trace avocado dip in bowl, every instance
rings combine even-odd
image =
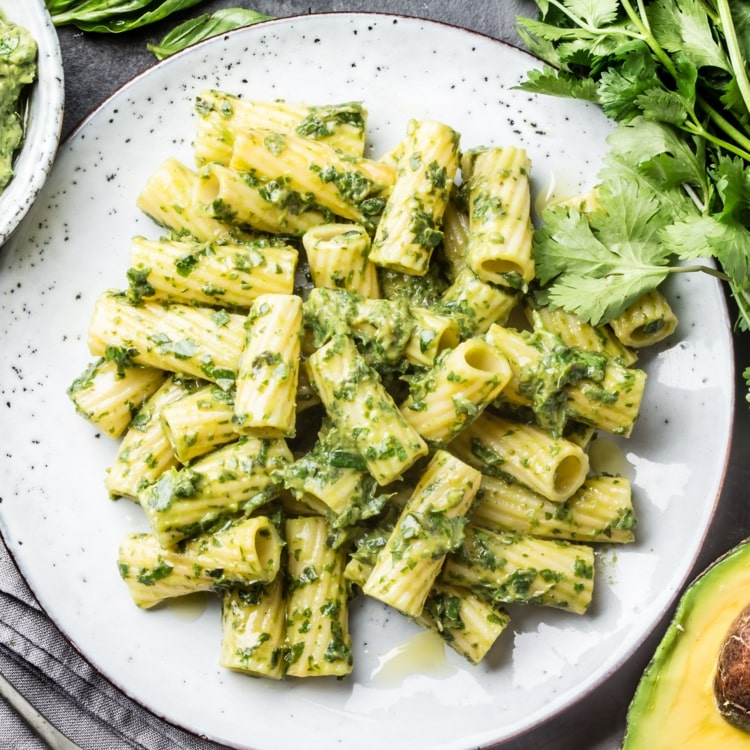
[[[57,34],[43,0],[0,0],[0,246],[5,242],[24,217],[35,200],[51,169],[60,139],[64,101],[64,87],[62,61]]]

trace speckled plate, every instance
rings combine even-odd
[[[183,727],[233,746],[280,750],[302,743],[309,750],[370,746],[399,750],[475,748],[510,739],[571,706],[621,667],[669,606],[690,571],[713,514],[727,459],[734,396],[730,330],[720,289],[713,280],[694,275],[676,281],[669,293],[681,322],[675,338],[642,358],[650,378],[641,420],[629,442],[598,441],[596,465],[625,472],[633,482],[639,522],[638,542],[622,549],[600,549],[594,607],[583,617],[539,608],[513,609],[511,623],[484,664],[473,668],[399,616],[371,602],[353,604],[352,620],[356,665],[350,679],[270,682],[251,679],[218,668],[219,612],[215,600],[203,597],[153,611],[136,610],[117,572],[116,549],[123,534],[147,527],[139,508],[128,501],[109,502],[102,481],[116,446],[76,415],[64,391],[89,361],[85,335],[96,296],[106,287],[123,286],[131,235],[159,233],[135,208],[136,197],[152,170],[169,154],[190,162],[194,95],[207,85],[258,98],[283,98],[317,103],[361,99],[370,111],[370,153],[381,154],[400,140],[409,117],[433,117],[459,129],[464,147],[511,142],[526,147],[532,159],[534,193],[566,196],[592,185],[610,127],[595,107],[560,99],[536,98],[513,88],[536,62],[523,52],[480,35],[440,24],[386,15],[332,14],[274,21],[216,39],[160,64],[118,92],[63,145],[49,182],[14,243],[4,251],[0,273],[0,384],[3,428],[0,432],[0,517],[3,535],[42,606],[93,664],[137,701]]]
[[[0,11],[9,20],[24,27],[32,34],[38,45],[38,78],[30,90],[28,120],[23,144],[14,164],[14,176],[4,191],[0,192],[0,247],[4,243],[22,220],[37,197],[50,171],[58,146],[63,118],[64,96],[64,79],[62,58],[57,34],[43,0],[0,0]]]

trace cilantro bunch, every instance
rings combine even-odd
[[[543,297],[552,304],[569,310],[595,325],[611,320],[642,294],[657,288],[671,273],[701,271],[725,278],[738,309],[738,327],[750,331],[750,83],[746,61],[750,61],[750,4],[716,0],[537,0],[539,18],[518,17],[518,32],[528,49],[547,64],[529,73],[520,88],[534,92],[582,99],[596,103],[617,123],[593,199],[594,207],[560,206],[547,209],[533,246]],[[750,385],[750,368],[744,372]]]

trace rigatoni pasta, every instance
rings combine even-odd
[[[122,289],[105,290],[97,300],[86,340],[95,362],[69,389],[75,409],[103,433],[121,440],[104,480],[110,498],[132,498],[147,529],[126,535],[118,553],[119,570],[135,604],[148,609],[171,597],[212,590],[221,600],[220,665],[228,670],[274,679],[350,675],[355,651],[349,628],[351,598],[373,599],[439,634],[454,651],[476,665],[508,628],[512,605],[544,605],[583,615],[591,606],[601,544],[629,544],[636,539],[637,488],[624,477],[592,473],[588,450],[598,430],[627,438],[636,426],[646,381],[630,340],[673,328],[666,299],[651,295],[609,326],[595,328],[529,293],[534,284],[528,153],[515,144],[467,144],[450,125],[425,118],[408,122],[406,136],[379,157],[365,148],[367,112],[362,103],[324,104],[258,100],[207,89],[196,100],[195,170],[170,157],[157,167],[135,202],[155,223],[155,237],[134,236]]]

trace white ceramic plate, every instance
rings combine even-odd
[[[10,235],[26,214],[38,195],[50,171],[58,146],[63,118],[64,86],[62,58],[57,34],[43,0],[0,0],[0,11],[11,21],[24,27],[32,34],[38,45],[38,80],[32,85],[28,121],[23,145],[14,165],[15,175],[0,196],[0,247]]]
[[[478,747],[512,738],[567,707],[601,683],[627,659],[670,604],[690,571],[714,512],[727,458],[733,399],[731,339],[721,291],[713,280],[696,276],[677,281],[669,292],[681,322],[674,340],[643,358],[650,377],[642,417],[632,438],[621,447],[606,439],[598,443],[599,464],[625,471],[632,480],[640,525],[637,544],[599,552],[595,604],[585,617],[534,608],[512,610],[513,621],[483,665],[474,668],[420,636],[417,627],[372,602],[354,604],[352,620],[356,665],[350,680],[259,682],[218,668],[219,610],[213,600],[143,612],[133,607],[115,566],[117,543],[126,532],[147,527],[138,507],[128,501],[109,502],[102,484],[116,447],[76,415],[64,391],[90,360],[85,341],[94,300],[104,287],[123,286],[131,235],[159,233],[135,208],[135,198],[153,169],[169,154],[190,162],[194,95],[208,85],[248,96],[324,102],[362,99],[370,111],[372,153],[380,154],[398,142],[410,117],[433,117],[460,129],[464,147],[511,142],[526,147],[532,159],[534,191],[569,195],[593,184],[610,126],[596,109],[581,103],[530,96],[512,88],[536,62],[525,53],[474,33],[426,21],[381,15],[333,14],[274,21],[217,39],[160,64],[125,87],[95,113],[63,148],[44,193],[0,265],[0,387],[3,427],[0,433],[0,519],[6,540],[40,602],[79,649],[112,681],[155,713],[193,731],[238,747],[278,750],[303,742],[308,750],[366,746],[405,750]]]

